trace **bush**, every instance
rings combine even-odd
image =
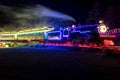
[[[108,55],[120,55],[120,50],[116,48],[104,48],[103,50],[103,54],[104,53]]]

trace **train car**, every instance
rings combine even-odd
[[[3,46],[5,42],[6,44],[5,45],[13,46],[19,44],[35,44],[39,42],[44,42],[45,38],[45,32],[55,29],[53,28],[46,27],[44,28],[38,28],[26,30],[22,30],[17,32],[1,32],[0,35],[0,40],[3,44]]]
[[[22,40],[31,41],[44,41],[45,39],[45,34],[48,30],[49,31],[53,30],[53,28],[44,27],[46,28],[35,29],[23,31],[19,31],[19,33],[17,33],[17,39],[18,41]]]
[[[12,33],[14,32],[4,32],[0,33],[0,40],[19,40],[17,41],[22,40],[29,40],[27,41],[32,40],[44,40],[44,38],[45,32],[49,31],[54,30],[54,28],[44,27],[46,28],[42,27],[44,28],[39,28],[26,30],[22,30],[17,32]]]

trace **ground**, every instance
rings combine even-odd
[[[18,80],[18,79],[22,80],[24,79],[41,80],[39,79],[45,80],[56,79],[56,80],[60,79],[65,80],[63,79],[69,80],[67,79],[77,80],[75,79],[84,80],[89,80],[93,79],[98,80],[107,79],[105,80],[111,79],[115,80],[120,79],[119,77],[120,69],[120,57],[117,57],[107,56],[102,53],[101,54],[101,50],[87,50],[87,51],[80,48],[76,48],[60,47],[47,47],[43,48],[1,48],[0,51],[0,80],[8,80],[13,79]]]

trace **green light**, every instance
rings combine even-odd
[[[46,31],[51,31],[49,30],[44,30],[40,31],[36,31],[32,32],[27,32],[17,33],[20,34],[29,34],[36,33],[40,33],[38,32],[42,33]]]
[[[7,35],[16,35],[14,34],[0,34],[0,35],[4,35],[2,36]]]
[[[24,34],[29,34],[40,33],[44,33],[48,31],[52,31],[50,30],[42,30],[40,31],[27,32],[19,32],[15,34],[0,34],[0,36],[6,37],[4,36],[9,37],[14,37],[14,40],[18,40],[19,36],[19,35]]]
[[[1,35],[5,36],[4,35],[6,36],[7,35],[15,35],[17,39],[17,35],[20,34],[26,34],[39,33],[39,32],[42,33],[47,31],[51,31],[49,30],[43,30],[41,31],[37,31],[29,32],[25,32],[14,34],[0,34]]]
[[[15,39],[18,39],[18,37],[16,33],[15,35]]]

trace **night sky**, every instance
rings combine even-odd
[[[8,0],[10,1],[6,0],[0,0],[1,4],[4,5],[8,5],[16,7],[17,6],[33,5],[38,4],[45,6],[58,11],[61,12],[62,12],[71,16],[75,18],[77,22],[84,23],[87,18],[88,14],[88,13],[92,8],[94,4],[96,1],[97,0]],[[119,2],[114,0],[113,1],[109,0],[111,1],[105,0],[99,0],[100,3],[106,6],[118,4],[116,3],[120,3]]]

